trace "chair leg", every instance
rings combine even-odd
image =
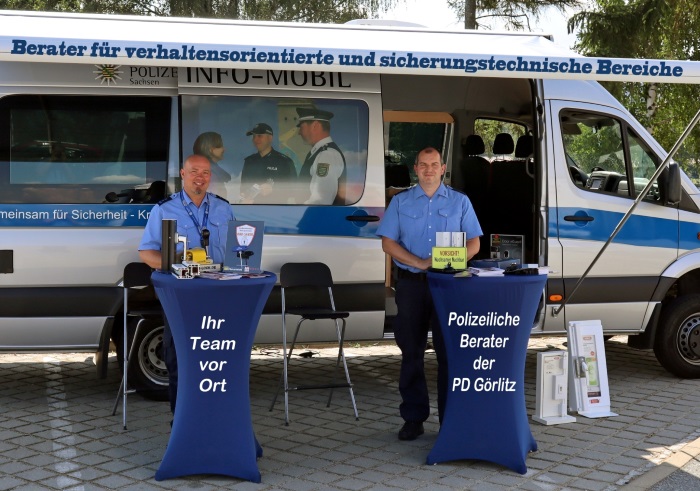
[[[132,360],[135,347],[134,343],[127,349],[128,344],[127,331],[125,326],[123,334],[124,338],[123,349],[123,374],[117,396],[114,403],[112,415],[115,415],[119,403],[119,399],[122,398],[123,414],[123,429],[127,431],[127,395],[136,391],[128,389],[128,370]],[[140,319],[135,329],[134,340],[136,339],[141,326],[145,319]],[[124,320],[126,326],[127,319]]]
[[[283,386],[284,391],[285,405],[285,425],[289,425],[288,409],[289,405],[288,392],[289,394],[288,373],[288,367],[300,328],[300,326],[304,319],[302,319],[298,322],[289,351],[287,351],[287,335],[285,318],[283,314],[283,365],[283,371],[280,382],[274,396],[269,411],[273,409],[280,390]]]
[[[356,420],[359,420],[359,417],[354,396],[354,393],[350,377],[343,346],[346,323],[345,319],[342,319],[343,326],[341,330],[336,319],[336,326],[339,342],[339,346],[338,357],[336,361],[336,371],[334,371],[334,375],[333,384],[335,381],[335,374],[339,366],[339,362],[342,360],[346,380],[350,395],[354,413]],[[329,407],[333,393],[333,387],[331,389],[327,403],[327,407]]]
[[[115,401],[113,407],[112,416],[115,416],[119,402],[122,397],[122,392],[124,384],[124,379],[122,378]]]

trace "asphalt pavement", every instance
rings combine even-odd
[[[111,357],[109,378],[98,380],[90,354],[0,354],[0,490],[224,490],[510,490],[699,490],[700,416],[700,380],[680,380],[660,368],[652,353],[628,348],[623,337],[616,337],[605,343],[612,408],[618,417],[590,419],[578,416],[575,423],[546,426],[530,420],[530,427],[539,448],[527,457],[528,472],[522,475],[493,463],[470,460],[427,466],[425,460],[436,439],[438,428],[436,409],[426,423],[426,433],[413,442],[399,442],[398,387],[400,353],[392,342],[352,344],[346,348],[361,420],[355,421],[347,391],[337,389],[330,408],[326,407],[327,391],[307,391],[290,393],[290,426],[284,426],[284,407],[280,400],[272,411],[268,410],[282,370],[281,351],[275,346],[255,347],[251,361],[251,405],[254,429],[265,453],[258,463],[263,483],[257,484],[223,476],[201,475],[158,482],[153,479],[168,443],[171,419],[168,403],[147,400],[138,395],[129,395],[128,430],[121,428],[121,411],[111,414],[120,379],[115,357]],[[308,346],[309,358],[294,358],[297,374],[312,382],[324,380],[335,363],[335,350],[325,346]],[[525,392],[528,415],[534,414],[536,360],[538,351],[563,348],[564,338],[535,338],[530,341],[526,360]],[[436,369],[434,353],[426,353],[429,378],[434,382]]]

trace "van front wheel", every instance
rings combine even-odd
[[[671,373],[682,378],[700,378],[700,295],[686,295],[677,298],[665,305],[662,312],[661,323],[657,332],[654,347],[656,357],[662,366]]]

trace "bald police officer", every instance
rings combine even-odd
[[[139,248],[139,255],[142,261],[157,270],[161,267],[162,235],[162,219],[176,219],[178,236],[187,236],[187,243],[193,247],[204,246],[204,237],[208,235],[208,251],[214,263],[223,263],[229,222],[235,219],[229,201],[207,191],[211,180],[211,163],[207,157],[199,155],[192,155],[186,159],[180,172],[182,180],[182,190],[159,202],[151,211]],[[166,318],[163,339],[163,354],[169,377],[169,392],[171,409],[174,414],[176,404],[178,375],[175,347],[169,325]]]

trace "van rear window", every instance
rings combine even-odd
[[[158,199],[163,197],[166,179],[170,120],[170,102],[169,98],[22,95],[0,98],[0,184],[4,192],[0,195],[0,203],[73,203],[84,204],[118,202],[121,195],[134,196],[133,189],[159,187]]]

